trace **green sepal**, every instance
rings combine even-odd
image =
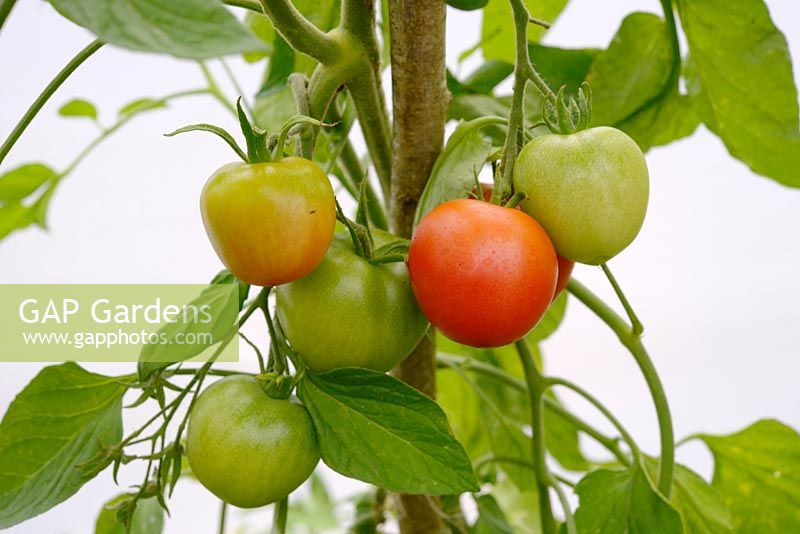
[[[241,129],[246,141],[247,149],[247,163],[259,163],[272,161],[267,145],[267,132],[253,125],[248,118],[241,104],[241,96],[237,101],[237,113]]]

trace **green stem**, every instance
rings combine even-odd
[[[224,534],[226,525],[227,513],[228,504],[224,501],[221,501],[220,512],[220,516],[218,530],[218,534]]]
[[[384,199],[388,199],[390,194],[392,166],[392,156],[391,129],[378,73],[370,70],[351,79],[347,85],[355,107],[365,142],[374,165],[380,182]]]
[[[17,0],[0,0],[0,29],[3,26],[7,18],[15,4]]]
[[[223,0],[223,3],[230,6],[235,7],[243,8],[260,14],[263,14],[262,8],[258,1],[254,0]]]
[[[225,72],[227,77],[230,81],[234,88],[237,94],[241,97],[241,101],[244,108],[252,117],[253,112],[245,97],[245,93],[234,73],[224,58],[220,58],[220,62]]]
[[[672,4],[672,0],[660,0],[668,30],[670,36],[670,40],[673,56],[672,69],[670,75],[670,82],[666,85],[670,87],[675,83],[680,75],[681,59],[681,55],[680,46],[674,12]]]
[[[514,389],[523,394],[527,394],[527,388],[524,381],[512,375],[501,369],[477,360],[440,352],[437,357],[438,364],[443,367],[458,368],[479,373]],[[620,449],[615,438],[607,436],[567,410],[552,398],[544,397],[545,407],[559,417],[565,420],[606,448],[610,452],[624,465],[630,465],[630,460]]]
[[[609,306],[582,284],[573,278],[568,283],[568,291],[582,302],[612,329],[622,343],[629,351],[634,358],[644,377],[651,394],[656,410],[660,433],[660,464],[658,486],[659,491],[668,498],[671,492],[675,463],[675,455],[674,435],[669,407],[663,386],[653,363],[642,343],[640,337],[634,334],[633,329]]]
[[[562,489],[559,484],[554,481],[551,485],[558,497],[565,519],[566,528],[567,534],[576,534],[577,532],[575,522],[566,493]]]
[[[14,128],[0,148],[0,164],[2,162],[13,146],[30,123],[48,100],[72,73],[85,61],[104,45],[103,41],[95,40],[88,45],[69,61],[61,71],[55,76],[34,101]]]
[[[613,288],[631,322],[633,335],[642,335],[644,329],[643,325],[639,319],[614,276],[605,262],[600,266]]]
[[[312,23],[301,13],[296,8],[290,0],[260,0],[264,14],[269,18],[275,28],[294,50],[312,57],[322,64],[334,64],[340,57],[342,52],[338,44],[332,37],[321,30]]]
[[[216,100],[235,115],[237,112],[235,105],[227,98],[220,88],[216,80],[204,62],[199,62],[202,73],[208,85],[208,93],[213,96]]]
[[[562,386],[568,388],[582,397],[590,403],[608,419],[617,430],[628,445],[633,453],[635,458],[638,459],[640,453],[637,445],[630,434],[622,424],[611,411],[607,408],[594,396],[584,389],[568,380],[560,378],[549,377],[544,379],[547,387],[556,386]]]
[[[523,339],[515,343],[524,371],[528,392],[531,414],[531,422],[533,433],[532,440],[532,451],[539,496],[542,532],[546,534],[554,534],[557,530],[551,506],[549,489],[551,481],[546,461],[546,456],[544,418],[544,393],[546,389],[546,384],[538,369],[526,341]]]
[[[495,182],[491,201],[495,204],[501,204],[502,200],[510,195],[513,188],[512,184],[513,170],[519,147],[519,133],[524,130],[525,119],[523,106],[525,89],[528,80],[532,81],[541,94],[550,101],[555,101],[555,95],[533,66],[529,58],[527,31],[531,16],[523,0],[510,0],[514,20],[516,53],[515,60],[513,96],[509,115],[508,128],[503,149],[503,155],[500,168],[501,172],[495,176]]]
[[[288,496],[274,504],[275,506],[271,534],[285,534],[286,529],[288,510]]]

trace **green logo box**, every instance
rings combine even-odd
[[[23,285],[0,284],[0,362],[115,362],[144,361],[156,363],[170,363],[182,361],[205,361],[214,354],[219,361],[238,361],[238,316],[240,307],[238,287],[234,284],[109,285],[65,284]]]

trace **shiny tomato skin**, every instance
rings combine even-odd
[[[224,501],[241,508],[257,508],[280,500],[293,491],[309,477],[319,461],[320,455],[311,418],[304,407],[297,400],[271,398],[261,388],[253,376],[235,375],[218,381],[204,390],[192,407],[187,432],[187,454],[193,475],[209,490]]]
[[[239,279],[257,286],[274,286],[300,278],[310,273],[323,258],[332,238],[335,224],[335,207],[333,190],[325,172],[315,163],[303,158],[288,157],[276,162],[247,164],[233,163],[224,166],[212,175],[202,191],[200,204],[203,221],[211,243],[225,266]]]
[[[649,196],[649,175],[644,155],[636,143],[622,131],[609,127],[595,127],[567,135],[545,135],[534,138],[521,151],[516,161],[513,178],[515,190],[526,194],[527,198],[520,203],[522,209],[536,219],[549,234],[558,253],[564,257],[577,262],[593,265],[605,263],[623,250],[635,239],[641,228],[646,214]]]
[[[433,325],[454,341],[476,347],[497,347],[516,341],[529,332],[543,316],[553,298],[557,280],[557,264],[556,253],[548,236],[536,221],[521,211],[470,199],[459,199],[442,203],[424,217],[416,229],[411,242],[408,263],[413,289],[421,308]]]
[[[558,275],[555,293],[553,299],[557,298],[566,286],[571,276],[575,262],[567,259],[557,254],[558,271]],[[493,185],[489,184],[481,184],[481,188],[483,200],[490,203],[493,190]],[[521,206],[517,205],[515,209],[521,210]]]
[[[277,300],[276,313],[294,350],[313,371],[324,371],[344,367],[361,367],[383,372],[390,370],[406,357],[423,337],[429,325],[414,297],[406,266],[399,262],[375,266],[355,253],[350,236],[345,232],[336,235],[324,259],[309,276],[276,288]],[[372,230],[376,248],[396,240],[391,234],[376,230]]]

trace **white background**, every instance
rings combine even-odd
[[[696,432],[727,433],[741,428],[759,418],[774,417],[800,428],[800,394],[798,390],[800,326],[800,193],[753,174],[744,165],[730,158],[721,142],[701,127],[693,137],[648,153],[652,192],[649,214],[638,240],[611,264],[646,326],[646,340],[669,395],[677,437]],[[50,206],[50,232],[32,229],[17,233],[0,243],[0,283],[146,283],[206,282],[221,267],[203,232],[197,205],[199,190],[212,170],[233,158],[228,148],[212,136],[196,133],[168,140],[160,134],[191,122],[213,122],[236,131],[232,117],[207,96],[176,102],[169,110],[143,115],[102,146],[61,185]],[[120,106],[141,95],[154,97],[203,85],[194,63],[106,48],[87,61],[46,106],[5,161],[4,170],[28,161],[43,161],[60,169],[94,136],[93,124],[57,118],[56,109],[73,96],[93,100],[108,123]],[[604,325],[573,300],[566,321],[545,347],[548,371],[569,377],[595,393],[621,418],[648,452],[657,453],[657,429],[653,408],[637,368]],[[45,2],[20,1],[0,35],[0,136],[5,136],[38,92],[74,53],[91,40],[89,34],[58,16]],[[572,0],[545,42],[569,47],[606,46],[625,13],[636,9],[660,13],[657,0]],[[9,531],[16,533],[89,533],[101,503],[119,491],[105,472],[66,503]],[[197,484],[188,482],[176,489],[167,532],[216,532],[217,501]],[[480,15],[449,11],[448,62],[455,70],[458,53],[478,41]],[[772,17],[788,39],[795,66],[800,55],[800,10],[793,0],[769,0]],[[43,365],[6,363],[0,366],[0,412]],[[228,532],[268,528],[269,514],[234,511]],[[678,459],[708,475],[712,464],[702,445],[690,444],[679,449]],[[613,296],[598,270],[580,266],[574,274],[610,301]],[[230,61],[248,92],[256,90],[261,73],[234,57]],[[331,474],[327,480],[339,496],[352,493],[359,485]],[[131,365],[89,365],[100,373],[130,372]],[[603,420],[582,403],[569,398],[583,415],[605,428]],[[136,483],[141,474],[132,468],[120,480],[123,485]],[[221,81],[225,78],[218,64],[211,64]]]

